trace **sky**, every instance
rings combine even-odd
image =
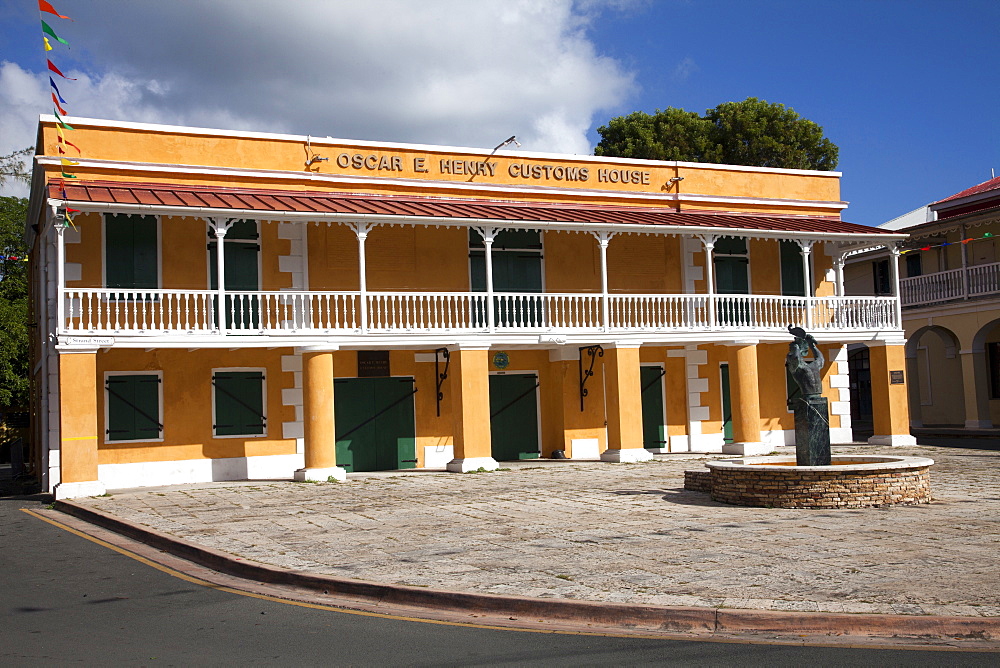
[[[1000,47],[1000,1],[984,0],[291,0],[49,0],[70,21],[39,13],[37,0],[0,0],[0,156],[33,144],[38,115],[52,113],[46,54],[72,81],[53,76],[66,103],[67,122],[83,117],[344,138],[491,148],[514,134],[525,150],[591,154],[600,137],[596,129],[618,114],[676,107],[700,113],[721,103],[753,97],[788,106],[819,125],[839,148],[845,220],[873,226],[991,178],[991,168],[1000,172]],[[40,18],[69,43],[44,52]],[[25,195],[24,189],[8,184],[0,194]]]

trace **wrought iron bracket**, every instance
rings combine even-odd
[[[437,417],[441,416],[440,405],[444,396],[441,390],[443,383],[447,378],[450,365],[450,351],[445,347],[435,349],[435,364],[436,386],[436,399]],[[445,363],[444,371],[440,372],[440,357],[443,356]]]
[[[593,368],[596,362],[597,357],[604,357],[604,351],[603,347],[598,345],[580,347],[579,366],[580,400],[580,411],[584,412],[584,399],[588,394],[588,390],[585,386],[588,379],[594,375]],[[583,364],[583,358],[585,353],[591,358],[589,368],[584,371]]]

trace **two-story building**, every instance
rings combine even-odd
[[[424,467],[459,472],[496,469],[501,461],[557,456],[629,463],[672,451],[763,453],[795,439],[784,364],[792,324],[815,334],[827,359],[824,381],[833,442],[851,441],[847,344],[861,341],[871,348],[873,399],[879,407],[874,442],[901,443],[909,440],[899,303],[895,296],[846,297],[843,290],[843,257],[857,248],[892,246],[905,235],[842,222],[839,173],[369,142],[73,118],[73,142],[85,152],[69,178],[62,176],[55,117],[41,117],[28,230],[37,332],[33,355],[35,465],[46,488],[63,498],[134,486],[255,478],[343,479],[346,473]]]
[[[996,240],[1000,233],[1000,178],[993,178],[905,215],[883,226],[908,234],[910,238],[900,248],[902,322],[906,333],[906,362],[912,427],[954,427],[970,429],[989,429],[1000,423],[1000,256]],[[850,258],[846,284],[849,294],[877,294],[892,291],[887,281],[889,260],[884,253],[873,252]],[[851,359],[867,353],[861,348],[851,353]]]

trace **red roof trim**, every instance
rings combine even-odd
[[[289,191],[166,184],[92,181],[67,184],[55,181],[49,183],[49,197],[61,199],[60,188],[65,187],[68,200],[80,202],[199,207],[267,212],[327,213],[468,219],[509,220],[526,220],[548,222],[656,225],[808,233],[878,235],[897,233],[825,217],[744,213],[680,212],[664,207],[557,203],[462,199],[405,195],[378,195],[305,191]]]
[[[1000,177],[996,177],[962,191],[951,196],[932,203],[932,205],[962,198],[991,191],[1000,189]]]

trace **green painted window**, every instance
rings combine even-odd
[[[161,380],[158,374],[108,375],[105,384],[106,390],[107,412],[106,441],[152,440],[161,438],[163,429],[160,407],[160,386]]]
[[[264,374],[260,371],[216,371],[212,377],[214,396],[214,432],[216,436],[260,436],[266,434],[266,419],[264,407]]]
[[[105,214],[105,282],[107,287],[114,288],[152,289],[158,288],[158,259],[157,222],[155,216],[147,216],[124,214]]]

